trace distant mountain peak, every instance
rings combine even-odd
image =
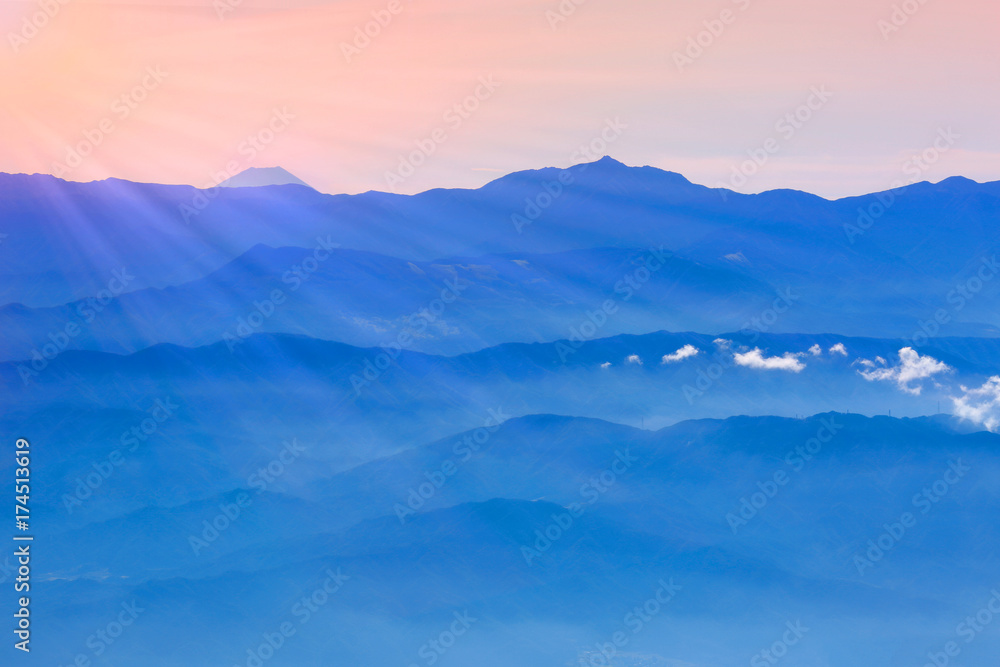
[[[588,162],[581,162],[564,168],[550,167],[517,171],[498,178],[483,187],[488,190],[509,186],[522,187],[526,184],[533,188],[538,188],[543,183],[566,173],[572,176],[565,182],[572,182],[581,187],[589,187],[604,191],[610,189],[621,195],[625,195],[636,188],[646,192],[655,191],[661,192],[669,188],[683,196],[711,194],[708,188],[693,183],[679,173],[668,171],[652,166],[631,166],[606,155],[598,159]]]
[[[218,184],[218,187],[258,187],[262,186],[295,184],[310,187],[312,187],[280,166],[274,167],[251,167]]]
[[[950,188],[961,188],[963,189],[980,185],[978,182],[963,176],[951,176],[940,181],[937,186],[941,187],[942,186]]]

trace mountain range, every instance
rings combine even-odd
[[[1000,416],[999,184],[956,178],[832,201],[788,189],[749,195],[693,184],[682,175],[605,158],[591,163],[513,173],[474,190],[433,190],[416,195],[319,193],[281,168],[250,170],[211,190],[116,180],[78,184],[43,175],[0,175],[0,430],[31,442],[32,602],[39,660],[58,665],[245,666],[372,665],[702,667],[731,664],[853,667],[990,663],[1000,646],[997,628],[978,618],[997,595]],[[0,584],[16,577],[15,562],[0,556]],[[0,456],[0,473],[14,480],[16,460]]]

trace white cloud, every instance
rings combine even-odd
[[[973,390],[961,385],[964,396],[951,398],[955,405],[955,415],[982,425],[992,432],[1000,431],[1000,376],[993,376],[981,387]]]
[[[847,351],[845,345],[842,343],[838,343],[829,348],[829,352],[832,354],[839,354],[843,356],[847,356]]]
[[[808,349],[808,352],[817,357],[822,355],[822,348],[819,344],[815,344]]]
[[[896,366],[888,366],[886,360],[877,356],[875,362],[863,359],[858,361],[868,369],[858,371],[867,381],[880,381],[885,380],[894,381],[902,391],[918,396],[922,390],[922,385],[912,385],[910,384],[931,377],[937,374],[953,371],[948,365],[929,356],[922,356],[912,348],[906,347],[899,350],[900,363]]]
[[[696,356],[700,352],[694,345],[687,344],[672,354],[664,355],[662,358],[662,364],[677,362],[690,357]]]
[[[625,361],[630,364],[644,365],[641,359],[638,355],[634,355],[634,354],[627,357]]]
[[[745,353],[735,353],[734,358],[737,365],[758,369],[769,370],[784,370],[797,373],[802,371],[806,366],[799,359],[800,355],[789,352],[780,357],[765,357],[759,347]]]
[[[602,369],[606,369],[610,367],[611,366],[611,362],[605,362],[600,365],[600,366]]]
[[[733,341],[721,338],[717,338],[712,342],[717,346],[723,349],[728,349],[732,344]]]

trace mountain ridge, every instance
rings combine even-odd
[[[371,193],[413,198],[434,191],[457,192],[475,192],[510,179],[518,180],[533,175],[543,174],[547,175],[577,169],[583,166],[592,166],[630,170],[626,173],[639,173],[664,175],[682,187],[689,186],[715,192],[722,191],[732,196],[756,197],[773,193],[799,193],[827,202],[839,202],[884,193],[892,190],[878,190],[830,199],[805,190],[782,187],[778,187],[756,193],[744,193],[726,188],[720,188],[694,182],[679,172],[651,165],[629,165],[608,155],[591,162],[578,163],[565,167],[549,166],[516,170],[493,179],[479,187],[437,187],[411,194],[402,194],[388,191],[373,189],[355,193],[317,192],[322,195],[334,197],[352,197]],[[43,178],[70,184],[90,184],[112,182],[135,185],[145,185],[181,188],[208,189],[215,187],[252,187],[256,186],[222,185],[244,174],[286,174],[297,181],[286,183],[272,183],[272,185],[289,184],[299,184],[316,190],[281,166],[271,167],[250,167],[215,186],[204,188],[189,184],[170,184],[153,181],[139,181],[118,177],[111,177],[89,181],[76,181],[41,172],[0,172],[0,179],[11,177]],[[909,182],[896,189],[900,191],[915,187],[925,188],[929,186],[994,186],[1000,190],[1000,179],[989,181],[978,181],[959,174],[947,176],[936,182],[926,180]]]

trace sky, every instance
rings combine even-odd
[[[659,0],[326,0],[21,1],[0,0],[0,125],[0,172],[47,173],[78,182],[108,178],[207,187],[247,167],[281,166],[323,192],[348,194],[372,190],[412,193],[438,187],[477,187],[508,172],[591,161],[606,154],[630,165],[650,165],[682,174],[696,183],[751,192],[793,187],[831,198],[884,190],[901,183],[962,175],[980,181],[1000,180],[1000,4],[993,0]]]

